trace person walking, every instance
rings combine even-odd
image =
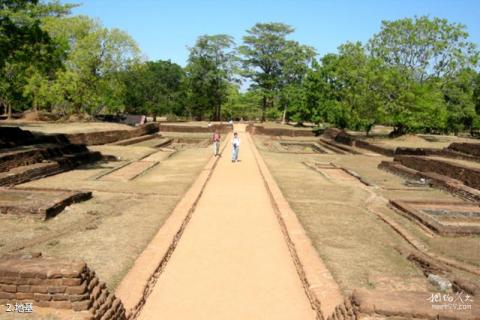
[[[218,131],[218,129],[216,129],[214,133],[212,138],[213,146],[214,156],[218,156],[221,154],[219,153],[220,147],[220,143],[221,137]]]
[[[234,132],[234,136],[232,140],[232,162],[237,162],[238,160],[238,156],[240,143],[240,139],[238,136],[237,132]]]

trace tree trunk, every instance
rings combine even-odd
[[[282,124],[285,124],[286,122],[287,106],[286,102],[284,105],[284,109],[282,119]]]
[[[12,109],[11,104],[7,102],[6,104],[7,112],[7,119],[9,119],[9,121],[12,117]]]
[[[265,122],[266,118],[265,120],[265,114],[267,106],[267,98],[265,93],[263,96],[262,109],[261,122]]]
[[[407,127],[402,124],[397,124],[399,125],[394,126],[394,130],[388,134],[390,138],[395,138],[403,135],[406,134],[407,130]]]
[[[214,121],[219,121],[220,119],[221,104],[216,104],[215,108],[214,117]]]

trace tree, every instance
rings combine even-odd
[[[95,114],[104,110],[111,112],[123,110],[125,88],[119,74],[138,59],[139,50],[133,39],[127,34],[121,30],[104,28],[100,23],[85,16],[70,17],[45,19],[43,23],[45,30],[67,49],[67,56],[63,62],[65,67],[56,72],[54,81],[46,80],[51,82],[50,86],[49,98],[44,101],[45,105],[51,103],[65,113],[84,113]]]
[[[379,123],[383,118],[383,110],[381,100],[381,72],[378,61],[366,55],[365,50],[360,42],[343,44],[338,49],[339,53],[326,55],[321,59],[320,64],[315,64],[313,69],[309,71],[303,85],[305,96],[301,114],[304,118],[310,117],[312,121],[317,122],[321,120],[331,123],[342,128],[349,127],[353,129],[364,129],[368,134],[374,124]]]
[[[314,58],[316,54],[315,50],[309,46],[301,45],[297,42],[293,41],[288,41],[282,53],[282,57],[281,62],[282,70],[279,83],[280,97],[281,104],[283,105],[283,112],[282,123],[285,123],[287,119],[287,113],[289,105],[293,102],[295,103],[294,107],[304,104],[304,92],[302,89],[301,85]],[[300,122],[305,119],[296,119]]]
[[[467,41],[468,35],[463,24],[451,23],[445,19],[435,18],[431,19],[425,16],[420,17],[400,19],[395,21],[382,21],[381,31],[372,37],[369,43],[370,52],[374,56],[382,59],[390,66],[398,67],[420,82],[426,81],[432,78],[448,78],[453,76],[460,70],[476,65],[479,57],[475,44]]]
[[[339,85],[337,80],[336,71],[338,67],[338,55],[332,54],[327,54],[321,58],[319,62],[314,61],[312,69],[307,72],[306,77],[302,86],[305,94],[305,103],[300,105],[295,110],[295,116],[303,120],[308,120],[317,123],[324,122],[333,124],[344,129],[347,125],[344,117],[340,116],[338,103],[339,99]]]
[[[0,4],[0,49],[0,105],[4,106],[9,117],[11,117],[13,105],[17,106],[29,103],[23,94],[23,89],[32,70],[35,75],[47,75],[60,66],[61,58],[64,54],[62,49],[41,26],[41,19],[47,16],[65,14],[74,6],[70,5],[62,5],[57,2],[48,4],[40,3],[35,0],[2,0]]]
[[[478,54],[474,44],[467,41],[468,34],[462,24],[449,23],[446,19],[422,17],[415,17],[414,19],[408,18],[391,22],[383,21],[381,31],[372,38],[367,46],[372,57],[380,59],[385,65],[382,72],[382,94],[389,121],[394,127],[394,134],[402,134],[409,130],[417,130],[422,127],[428,130],[445,128],[446,115],[445,104],[441,97],[441,91],[462,69],[475,67],[478,59]]]
[[[125,94],[125,101],[126,111],[132,113],[145,113],[153,115],[154,119],[158,115],[170,113],[180,115],[183,111],[185,100],[185,72],[179,65],[171,62],[159,60],[154,62],[150,61],[143,63],[134,65],[124,72],[123,77],[123,81],[128,89]]]
[[[239,49],[243,57],[244,76],[245,76],[253,81],[253,89],[258,90],[262,93],[262,121],[265,121],[265,113],[268,106],[273,107],[274,103],[275,91],[279,88],[283,62],[285,56],[284,51],[287,47],[287,43],[286,36],[290,34],[295,30],[291,27],[282,23],[258,23],[247,31],[247,35],[243,37],[244,44]]]
[[[236,59],[235,52],[232,48],[234,45],[233,37],[223,34],[217,35],[205,35],[198,38],[194,47],[190,48],[190,53],[186,69],[189,92],[190,109],[190,113],[201,119],[207,113],[211,113],[212,119],[216,121],[220,120],[222,104],[226,102],[229,84],[233,79],[233,74],[235,67]]]
[[[238,84],[230,84],[229,86],[227,100],[222,109],[222,118],[227,119],[236,119],[253,120],[257,119],[259,115],[258,110],[258,106],[261,99],[261,95],[257,91],[251,90],[245,92],[241,92]]]
[[[467,130],[472,131],[477,121],[478,122],[475,103],[475,83],[477,74],[474,70],[466,69],[458,73],[456,77],[447,83],[442,87],[442,91],[448,113],[447,124],[447,129],[456,133],[463,130]]]

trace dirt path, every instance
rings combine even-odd
[[[253,144],[246,137],[246,133],[241,132],[240,162],[232,163],[230,159],[230,146],[227,147],[208,183],[194,213],[169,261],[155,286],[138,318],[143,319],[193,319],[198,320],[233,319],[315,319],[315,314],[306,295],[284,239],[267,191],[252,152]],[[242,131],[243,127],[236,127]]]

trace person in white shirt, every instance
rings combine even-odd
[[[240,142],[237,132],[235,132],[232,141],[232,162],[236,162],[238,161],[238,157]]]

